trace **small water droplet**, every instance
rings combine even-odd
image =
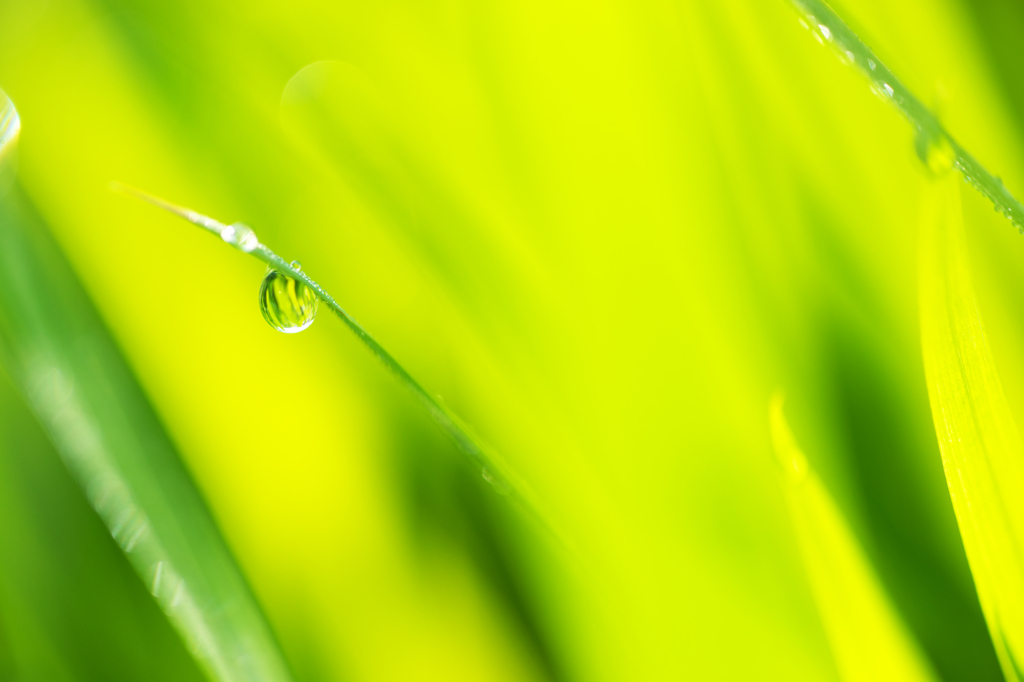
[[[876,64],[873,60],[869,59],[868,61],[868,65],[871,70],[875,70],[876,68]]]
[[[223,228],[220,233],[222,240],[247,254],[254,250],[259,246],[259,241],[253,230],[248,226],[243,223],[237,222]]]
[[[300,261],[296,260],[294,260],[290,262],[290,266],[295,270],[297,271],[301,271],[301,265]]]
[[[889,101],[893,93],[892,87],[887,83],[881,82],[883,83],[872,83],[870,86],[871,91],[880,98],[884,100]]]
[[[948,136],[942,131],[938,129],[922,129],[918,134],[915,141],[915,149],[919,157],[934,176],[938,177],[943,175],[953,168],[956,161],[956,153]]]
[[[823,24],[819,24],[818,29],[820,33],[825,40],[831,41],[832,37],[831,31],[828,27]]]
[[[12,183],[15,175],[16,167],[16,153],[17,143],[21,127],[20,118],[13,104],[4,92],[0,89],[0,196],[4,195]]]
[[[302,281],[288,276],[275,270],[269,270],[261,283],[259,295],[260,308],[263,316],[270,325],[279,331],[286,333],[299,333],[312,324],[317,312],[318,300],[313,290]]]

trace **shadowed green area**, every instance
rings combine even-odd
[[[942,554],[942,546],[920,529],[929,523],[928,504],[920,471],[906,462],[908,452],[933,462],[929,476],[942,476],[939,454],[932,441],[931,424],[919,404],[913,413],[899,397],[901,385],[893,370],[884,366],[884,350],[850,343],[850,331],[840,328],[835,331],[835,381],[857,480],[864,492],[864,508],[874,545],[871,556],[877,569],[891,587],[893,599],[947,680],[1002,680],[971,581],[963,566],[949,563]],[[952,507],[947,507],[947,515],[952,517]]]

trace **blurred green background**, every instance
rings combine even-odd
[[[1000,680],[949,502],[928,404],[918,340],[916,278],[918,203],[924,177],[907,124],[803,29],[786,0],[549,2],[255,1],[0,0],[0,84],[22,115],[17,184],[6,197],[56,241],[197,484],[299,680],[498,680],[839,679],[786,514],[768,435],[768,397],[784,389],[792,428],[872,560],[891,598],[942,680]],[[194,680],[203,676],[64,467],[8,374],[0,377],[0,680]],[[1017,0],[843,0],[832,5],[922,100],[935,107],[952,134],[1019,197],[1024,191],[1024,72],[1021,68],[1024,4]],[[263,321],[256,302],[263,267],[180,220],[108,191],[110,180],[124,181],[227,222],[243,220],[284,259],[296,258],[402,362],[517,468],[576,547],[568,553],[493,491],[347,329],[326,312],[302,335],[278,334]],[[981,197],[965,191],[964,206],[976,288],[1012,408],[1024,411],[1024,243]]]

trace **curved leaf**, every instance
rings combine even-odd
[[[999,660],[1008,680],[1024,680],[1018,663],[1024,643],[1024,500],[1024,448],[996,370],[970,280],[958,178],[951,175],[927,188],[923,204],[919,294],[923,354],[931,406],[948,485],[977,590]]]

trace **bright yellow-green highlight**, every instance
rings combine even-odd
[[[781,469],[787,503],[813,593],[841,678],[846,682],[933,682],[937,679],[915,641],[891,603],[868,558],[841,511],[797,444],[783,413],[783,397],[777,393],[770,403],[770,427],[775,454]]]
[[[260,286],[259,299],[261,313],[266,321],[274,328],[284,333],[297,333],[306,329],[314,320],[317,312],[318,300],[313,290],[304,283],[274,270],[270,270],[265,276]]]
[[[1024,447],[998,375],[975,297],[966,249],[959,179],[952,177],[927,185],[922,203],[920,283],[920,311],[922,346],[931,407],[950,493],[978,594],[1004,674],[1012,682],[1023,679],[1017,661],[1024,660],[1024,456]]]
[[[6,192],[14,177],[15,167],[16,148],[20,130],[20,117],[13,103],[4,92],[0,89],[0,198]]]

